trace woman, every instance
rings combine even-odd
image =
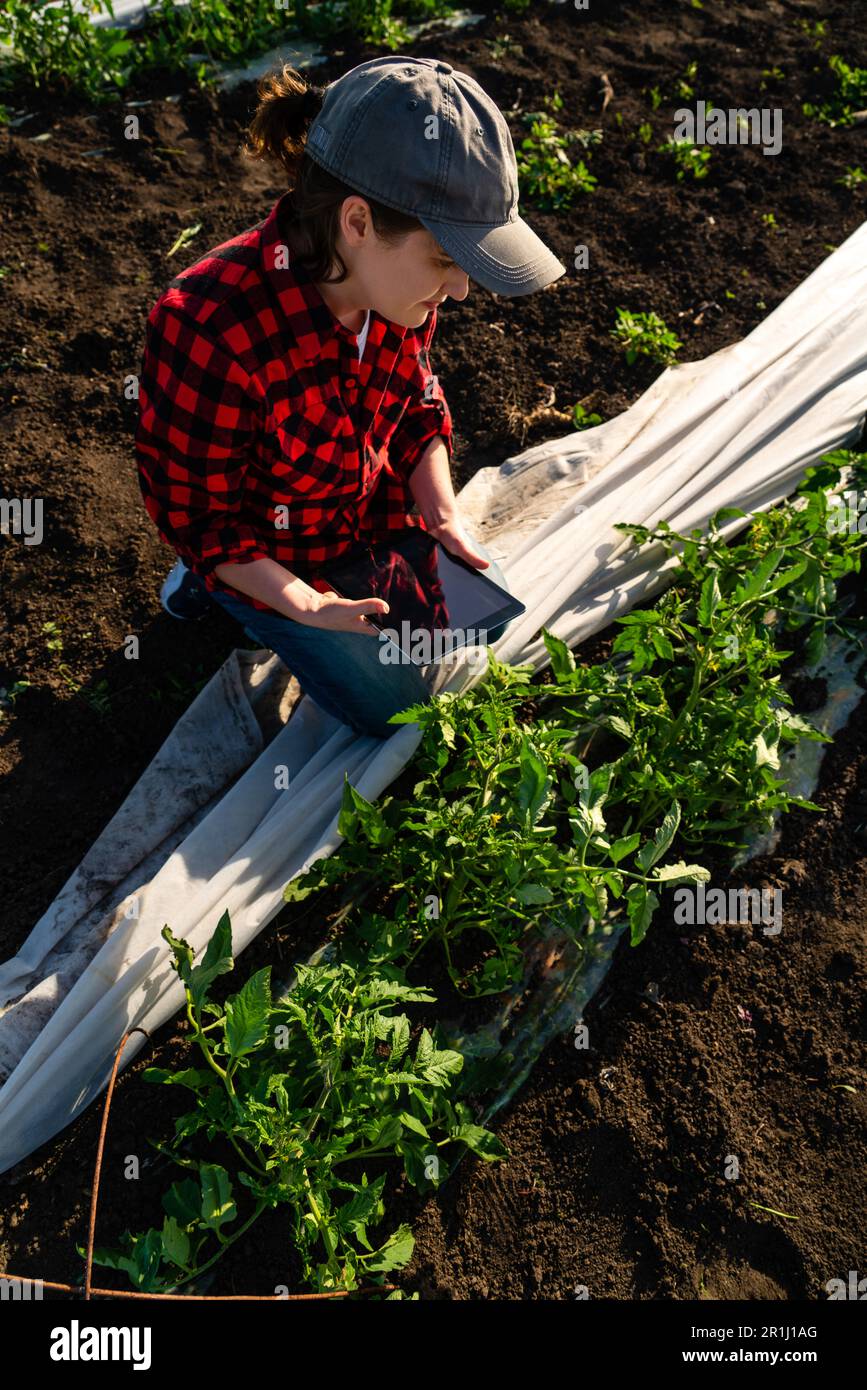
[[[137,460],[147,513],[181,558],[163,587],[163,605],[177,616],[198,617],[214,599],[241,622],[251,637],[276,651],[316,703],[361,733],[389,736],[388,715],[430,696],[418,666],[381,662],[381,645],[367,616],[388,611],[382,598],[342,599],[324,581],[329,564],[421,526],[451,552],[504,584],[502,575],[461,523],[450,477],[453,420],[428,356],[440,303],[467,297],[470,275],[495,293],[514,295],[538,290],[566,270],[517,214],[517,165],[508,125],[476,80],[440,61],[390,55],[361,64],[320,92],[289,67],[259,84],[259,104],[249,130],[248,153],[281,162],[291,186],[264,221],[209,253],[174,279],[149,316],[140,390]]]

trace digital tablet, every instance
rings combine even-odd
[[[395,533],[394,539],[371,546],[359,543],[352,551],[320,569],[315,587],[329,586],[342,597],[353,599],[380,597],[390,604],[388,613],[369,616],[368,621],[380,631],[382,641],[397,650],[382,653],[384,661],[408,661],[420,666],[439,660],[462,646],[483,646],[498,638],[506,623],[526,611],[525,605],[479,570],[448,552],[441,544],[418,526]]]

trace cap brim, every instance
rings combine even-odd
[[[443,222],[421,216],[420,220],[445,250],[469,276],[491,292],[508,297],[526,294],[545,287],[566,273],[566,268],[521,217],[493,228],[488,224]]]

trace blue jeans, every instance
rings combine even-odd
[[[390,715],[432,697],[419,667],[413,663],[387,664],[380,659],[381,641],[365,635],[313,627],[271,611],[256,610],[239,595],[214,590],[210,596],[240,622],[250,638],[275,652],[297,679],[303,691],[325,711],[360,733],[385,738],[396,732],[398,726],[386,723]],[[504,588],[509,588],[499,567],[493,560],[484,572]],[[498,639],[510,624],[505,623],[487,633],[489,643]],[[490,556],[485,546],[472,538],[477,551],[489,560]]]

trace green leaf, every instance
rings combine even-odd
[[[586,795],[588,802],[591,806],[603,805],[609,794],[614,773],[615,765],[611,763],[601,765],[591,773],[589,780],[589,788]]]
[[[609,851],[610,857],[615,864],[619,863],[623,858],[632,853],[638,847],[641,838],[639,833],[635,832],[633,834],[620,838],[611,844]]]
[[[682,860],[677,863],[661,866],[657,869],[654,876],[654,881],[669,884],[682,881],[697,882],[706,882],[710,880],[711,875],[709,870],[699,865],[688,865]]]
[[[474,1153],[485,1161],[490,1162],[508,1157],[509,1152],[495,1134],[481,1126],[467,1122],[449,1131],[449,1137],[454,1140],[465,1144]]]
[[[162,1198],[162,1205],[167,1214],[175,1219],[180,1226],[187,1227],[198,1221],[201,1210],[201,1190],[194,1180],[185,1178],[182,1182],[174,1184]]]
[[[289,881],[284,887],[283,896],[286,901],[302,901],[312,894],[345,878],[349,872],[349,867],[339,853],[333,855],[320,857]]]
[[[451,1050],[435,1050],[428,1029],[423,1029],[416,1050],[416,1066],[426,1080],[435,1085],[440,1086],[447,1084],[449,1075],[459,1072],[465,1063],[461,1053]]]
[[[525,737],[522,742],[520,761],[521,778],[517,788],[516,797],[518,805],[530,826],[535,824],[549,798],[552,782],[546,771],[546,766]]]
[[[187,1270],[190,1254],[191,1244],[188,1236],[173,1216],[165,1216],[162,1232],[162,1245],[164,1256],[173,1263],[183,1269]]]
[[[203,1163],[199,1169],[201,1189],[201,1220],[220,1237],[222,1226],[236,1219],[237,1209],[231,1195],[232,1185],[227,1171],[219,1165]]]
[[[655,626],[659,621],[659,613],[655,610],[634,610],[626,615],[615,619],[616,622],[625,626],[633,626],[637,625],[646,626]]]
[[[623,876],[615,871],[605,871],[602,876],[609,889],[614,897],[618,898],[622,896],[624,885],[624,881]]]
[[[423,722],[429,711],[426,703],[419,703],[396,713],[390,716],[387,722],[390,724],[406,724],[410,723]]]
[[[418,1041],[416,1052],[416,1059],[419,1064],[425,1064],[434,1053],[434,1048],[432,1036],[427,1028],[423,1028]]]
[[[576,669],[575,657],[564,642],[543,628],[542,633],[545,645],[551,657],[551,667],[556,680],[559,681],[568,676]]]
[[[163,1249],[161,1232],[151,1228],[144,1236],[134,1237],[133,1258],[133,1265],[130,1276],[134,1284],[143,1291],[153,1291],[162,1259]]]
[[[803,559],[775,575],[767,587],[769,591],[777,591],[793,582],[801,576],[807,567],[808,561]]]
[[[392,1039],[391,1044],[390,1061],[397,1062],[404,1055],[409,1045],[410,1037],[410,1027],[408,1018],[404,1015],[399,1015],[390,1020],[392,1026],[391,1033]]]
[[[579,802],[575,807],[575,816],[569,818],[573,834],[577,844],[582,847],[592,836],[601,836],[605,832],[606,824],[602,808],[608,796],[614,769],[614,764],[603,764],[591,773],[587,788],[578,787]]]
[[[402,1127],[397,1115],[380,1116],[369,1129],[369,1136],[372,1142],[376,1147],[390,1149],[400,1140],[402,1133]],[[390,1074],[384,1078],[390,1082],[396,1082],[399,1074]],[[408,1079],[411,1082],[415,1082],[419,1079],[411,1074]]]
[[[746,511],[734,506],[720,508],[714,515],[710,524],[712,529],[719,530],[727,520],[737,518],[745,518],[749,515]]]
[[[392,833],[378,807],[364,798],[349,781],[347,776],[344,785],[342,804],[338,819],[338,832],[351,843],[356,843],[360,832],[369,843],[376,846],[384,845],[391,839]]]
[[[834,742],[831,737],[817,729],[800,715],[788,711],[783,713],[779,728],[779,732],[782,737],[793,739],[806,739],[811,741]]]
[[[187,942],[174,936],[167,924],[165,924],[160,934],[170,947],[174,957],[174,964],[178,974],[185,986],[189,987],[190,979],[195,956],[194,952]]]
[[[680,823],[681,815],[681,807],[676,800],[666,815],[652,842],[646,842],[636,856],[636,864],[646,873],[667,851],[673,841]]]
[[[103,1247],[93,1250],[93,1260],[97,1265],[119,1270],[127,1274],[134,1287],[145,1292],[156,1292],[160,1283],[159,1273],[163,1252],[161,1231],[150,1229],[143,1235],[135,1236],[125,1235],[123,1239],[129,1243],[128,1253]]]
[[[607,717],[606,723],[612,731],[619,734],[626,739],[631,741],[634,735],[634,731],[632,725],[623,717],[616,715],[612,715]]]
[[[191,971],[189,986],[195,1008],[201,1009],[211,983],[220,975],[232,971],[234,967],[232,944],[230,916],[227,910],[222,915],[206,949],[202,962]]]
[[[601,809],[597,807],[589,808],[585,803],[578,803],[575,807],[575,815],[568,818],[575,842],[579,849],[583,849],[593,836],[605,832],[605,822]]]
[[[650,633],[650,639],[655,650],[662,659],[672,661],[674,660],[674,650],[669,639],[663,632],[658,629],[652,629]]]
[[[777,742],[769,745],[762,734],[758,734],[753,744],[756,767],[768,766],[776,770],[780,768],[780,761]]]
[[[706,628],[711,626],[713,616],[721,601],[721,593],[717,571],[712,571],[706,578],[702,586],[700,598],[697,610],[697,618],[700,625]]]
[[[581,889],[588,911],[595,920],[600,920],[604,917],[608,907],[608,895],[603,876],[601,878],[595,879]]]
[[[340,1229],[350,1231],[363,1237],[363,1243],[370,1249],[365,1230],[367,1225],[374,1224],[383,1215],[382,1193],[385,1182],[385,1175],[380,1176],[368,1185],[367,1177],[363,1174],[361,1183],[349,1201],[336,1210],[334,1214],[335,1225]]]
[[[138,1281],[133,1277],[136,1270],[135,1262],[130,1255],[108,1247],[95,1247],[93,1251],[93,1263],[99,1266],[118,1270],[126,1273],[134,1284]],[[77,1247],[80,1254],[84,1254],[83,1247]]]
[[[413,1256],[414,1240],[410,1227],[402,1223],[385,1244],[372,1256],[365,1256],[365,1268],[371,1272],[385,1272],[405,1266]]]
[[[422,1122],[409,1112],[404,1111],[400,1113],[399,1118],[403,1125],[415,1133],[425,1138],[430,1138],[429,1133]]]
[[[751,601],[763,592],[769,579],[785,556],[785,552],[781,547],[768,553],[754,570],[750,571],[743,581],[734,592],[731,600],[734,605],[740,605]]]
[[[514,895],[523,905],[539,905],[552,901],[554,896],[550,888],[545,885],[532,883],[526,883],[516,887]]]
[[[634,884],[627,891],[627,910],[631,927],[631,946],[637,946],[643,940],[652,919],[655,910],[659,903],[659,899],[653,891],[645,888],[644,884]]]
[[[269,1033],[269,1023],[271,1007],[270,965],[255,973],[238,993],[227,1000],[225,1007],[226,1017],[225,1034],[230,1057],[235,1060],[253,1051],[262,1045]]]
[[[175,1072],[156,1067],[147,1067],[141,1074],[143,1080],[153,1083],[181,1085],[195,1091],[211,1085],[216,1078],[214,1073],[210,1070],[190,1068]]]

